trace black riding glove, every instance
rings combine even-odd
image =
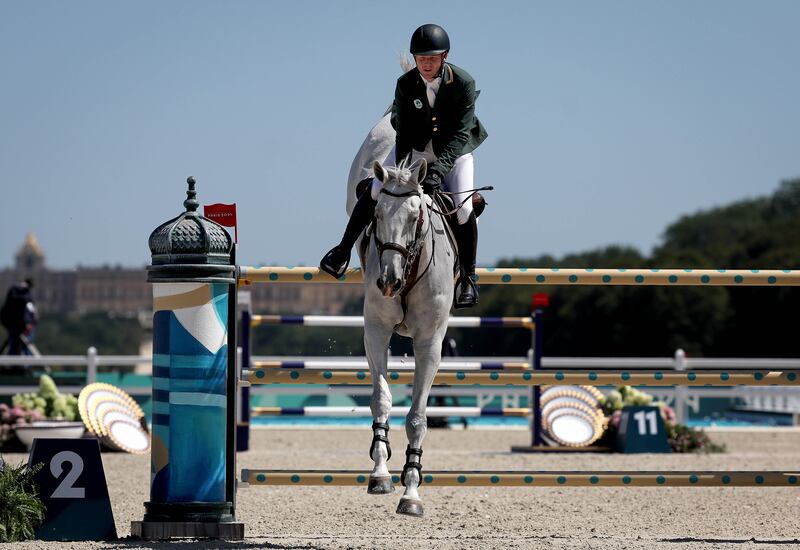
[[[429,172],[422,183],[422,187],[425,194],[432,195],[441,190],[441,186],[442,180],[438,173],[434,172]]]

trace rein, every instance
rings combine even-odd
[[[467,197],[462,200],[454,209],[444,212],[434,208],[431,210],[443,216],[449,216],[458,212],[469,199],[470,201],[475,194],[481,191],[490,191],[494,189],[493,186],[485,186],[483,187],[471,190],[457,192],[437,191],[437,193],[453,197],[460,194],[467,194]],[[455,205],[455,200],[453,200],[453,201]]]

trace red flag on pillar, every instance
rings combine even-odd
[[[548,308],[550,304],[549,296],[547,293],[536,293],[532,295],[532,310]]]
[[[235,243],[238,243],[238,231],[236,213],[236,203],[228,204],[217,203],[204,206],[204,216],[225,227],[233,227],[235,234]]]

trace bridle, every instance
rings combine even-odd
[[[392,250],[398,252],[404,260],[403,273],[404,271],[403,285],[398,292],[401,296],[405,297],[417,281],[427,272],[430,262],[422,274],[416,277],[411,277],[412,272],[418,267],[419,254],[424,244],[427,233],[423,235],[425,208],[424,203],[420,207],[413,239],[404,246],[395,242],[382,242],[377,233],[377,223],[373,222],[374,229],[373,234],[377,247],[379,264],[382,271],[382,255],[385,250]],[[396,193],[381,187],[380,193],[396,198],[406,198],[414,196],[421,197],[420,190],[414,190],[402,193]],[[427,231],[430,232],[430,223]],[[434,257],[431,253],[431,262]]]

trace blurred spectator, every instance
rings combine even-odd
[[[0,321],[8,334],[7,339],[0,352],[5,353],[8,346],[8,355],[32,355],[33,353],[29,346],[33,339],[38,318],[31,291],[35,283],[30,277],[23,281],[10,287],[6,295],[5,301],[0,311]]]

